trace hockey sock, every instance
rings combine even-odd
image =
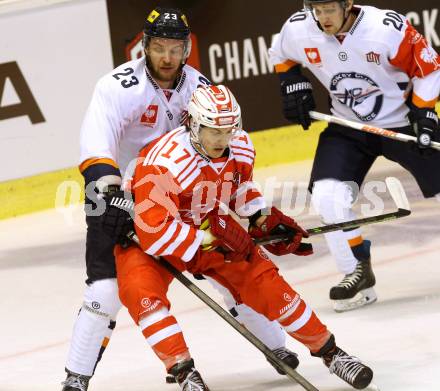
[[[147,315],[144,314],[139,323],[140,328],[147,341],[157,356],[161,359],[165,366],[167,371],[176,364],[191,359],[188,348],[184,339],[182,331],[174,316],[170,315],[166,307],[160,306],[157,310]]]
[[[325,343],[329,338],[331,334],[327,329],[327,327],[323,324],[321,322],[316,315],[306,303],[301,298],[298,303],[288,311],[278,320],[288,334],[303,344],[312,352],[318,351]]]
[[[86,376],[92,376],[96,368],[97,364],[101,358],[108,343],[116,323],[115,320],[121,305],[118,297],[116,279],[107,279],[94,282],[86,288],[83,305],[79,313],[74,326],[70,348],[66,363],[66,367],[69,371]]]

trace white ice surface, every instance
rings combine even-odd
[[[440,329],[440,203],[432,199],[424,200],[412,177],[396,166],[382,161],[374,167],[369,179],[382,179],[387,175],[394,175],[402,180],[414,213],[406,219],[365,227],[364,236],[373,241],[372,254],[377,283],[378,302],[366,308],[341,314],[334,313],[327,297],[329,288],[340,279],[322,236],[313,237],[315,254],[309,258],[285,257],[276,259],[284,276],[302,295],[334,333],[340,346],[369,364],[375,372],[375,382],[382,391],[432,391],[440,389],[440,343],[437,334]],[[70,219],[54,210],[8,220],[0,221],[0,391],[59,391],[73,322],[81,303],[85,276],[84,260],[85,234],[84,215],[78,206]],[[197,366],[212,390],[264,391],[302,390],[300,386],[277,374],[260,353],[233,329],[177,282],[173,282],[169,295],[173,303],[172,312],[181,324]],[[177,386],[165,384],[163,366],[152,353],[124,308],[120,313],[113,337],[90,385],[89,391],[139,391],[178,390]],[[288,346],[299,353],[301,361],[298,371],[321,391],[350,390],[350,387],[328,372],[319,359],[311,357],[304,347],[289,339]],[[278,180],[306,180],[310,171],[310,162],[258,170],[256,177],[261,181],[276,174]],[[297,219],[306,227],[319,225],[318,217],[303,213]],[[218,301],[219,295],[205,282],[196,283]],[[384,195],[386,211],[394,210],[389,197]]]

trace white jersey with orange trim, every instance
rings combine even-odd
[[[229,155],[216,159],[209,159],[197,152],[191,143],[189,131],[183,126],[170,132],[141,152],[139,163],[136,168],[132,186],[136,203],[136,228],[143,250],[153,256],[175,256],[185,261],[190,261],[203,241],[204,232],[198,228],[205,219],[208,213],[216,208],[229,207],[242,217],[249,216],[266,206],[264,199],[252,181],[255,151],[249,136],[245,131],[241,130],[234,135],[229,144]]]
[[[367,122],[380,127],[400,127],[408,124],[407,116],[408,108],[405,104],[409,86],[413,86],[413,103],[419,107],[434,107],[440,91],[440,57],[426,41],[409,23],[405,17],[391,10],[383,10],[369,6],[356,7],[359,13],[353,25],[341,43],[335,36],[324,34],[309,11],[296,12],[285,24],[269,51],[271,60],[277,72],[283,72],[297,64],[301,64],[309,69],[327,89],[331,97],[333,114],[347,119]]]
[[[145,65],[145,58],[140,58],[123,64],[101,78],[98,82],[81,128],[80,143],[80,164],[90,159],[97,158],[109,159],[118,165],[122,176],[130,162],[146,144],[161,136],[168,130],[180,126],[192,93],[201,84],[211,84],[203,75],[193,68],[187,65],[183,67],[181,76],[174,90],[162,90],[149,73]]]

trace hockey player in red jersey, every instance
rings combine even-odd
[[[156,7],[146,18],[143,41],[145,57],[124,63],[98,81],[81,129],[81,144],[80,169],[85,179],[86,191],[86,218],[87,228],[86,251],[87,285],[84,296],[84,301],[75,323],[66,364],[67,377],[63,384],[63,391],[86,391],[90,380],[115,328],[117,315],[121,306],[118,296],[113,248],[115,243],[101,228],[100,215],[104,209],[96,197],[108,198],[109,194],[119,191],[121,178],[128,170],[129,163],[136,157],[140,149],[168,131],[180,125],[186,116],[186,109],[192,93],[200,84],[209,84],[209,80],[195,69],[185,63],[191,48],[190,31],[187,19],[181,11],[171,8]],[[296,355],[285,347],[285,335],[276,323],[271,322],[244,305],[238,305],[230,298],[227,305],[238,315],[238,320],[252,331],[261,339],[288,365],[294,368],[299,364]],[[225,290],[226,299],[230,296]]]
[[[155,261],[153,257],[163,257],[180,270],[208,276],[227,288],[238,302],[243,302],[269,319],[278,322],[289,335],[306,346],[313,356],[321,357],[331,372],[358,389],[364,389],[372,381],[373,371],[356,358],[347,354],[335,344],[335,338],[301,297],[280,275],[277,268],[262,248],[253,244],[252,238],[260,238],[280,232],[286,233],[289,239],[285,242],[265,246],[268,251],[277,255],[295,254],[304,256],[312,253],[312,247],[301,240],[309,235],[295,221],[274,207],[267,208],[263,197],[257,190],[252,180],[255,152],[249,136],[241,127],[241,114],[239,106],[229,89],[221,85],[200,87],[193,93],[188,109],[188,125],[173,130],[141,152],[131,185],[135,203],[135,227],[141,246],[130,245],[127,249],[117,245],[115,250],[119,291],[121,300],[156,354],[163,362],[168,372],[175,375],[182,390],[209,390],[195,367],[177,320],[171,315],[167,291],[173,277]],[[239,224],[225,210],[225,206],[250,222],[248,232]],[[116,209],[124,203],[116,196],[110,202],[111,207]]]
[[[417,136],[419,145],[398,142],[376,135],[363,133],[331,123],[320,136],[311,175],[310,186],[314,206],[325,222],[330,224],[355,218],[352,207],[357,195],[356,189],[361,186],[368,171],[377,157],[381,155],[400,164],[414,176],[425,197],[440,197],[440,153],[428,148],[431,141],[440,141],[438,118],[435,109],[440,90],[440,57],[403,15],[391,10],[383,10],[368,6],[354,6],[352,0],[305,0],[305,9],[292,15],[285,24],[270,50],[271,61],[280,77],[284,117],[308,130],[311,122],[309,111],[315,108],[311,82],[301,73],[301,64],[309,69],[330,93],[332,113],[336,116]],[[376,301],[375,280],[370,257],[370,241],[363,239],[360,228],[326,234],[327,243],[339,269],[345,276],[339,284],[331,288],[330,295],[336,311],[350,310]]]

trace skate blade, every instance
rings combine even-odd
[[[379,387],[374,383],[370,383],[364,390],[365,391],[380,391]]]
[[[377,300],[377,296],[373,287],[361,291],[355,296],[353,298],[344,300],[334,300],[333,303],[335,312],[339,312],[338,313],[350,311],[373,303]]]

